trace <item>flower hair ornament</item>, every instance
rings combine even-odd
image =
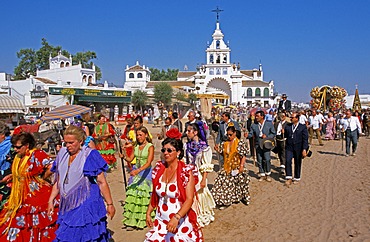
[[[180,140],[182,136],[182,132],[181,134],[177,128],[173,128],[169,129],[166,133],[166,135],[168,138],[172,138]]]

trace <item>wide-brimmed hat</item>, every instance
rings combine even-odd
[[[282,98],[286,98],[288,96],[286,94],[282,94]]]
[[[312,155],[312,150],[311,152],[310,148],[309,146],[306,152],[307,156],[306,154],[306,157],[311,157]]]
[[[274,138],[263,138],[265,139],[261,139],[259,144],[261,149],[270,150],[271,150],[276,146],[276,142]]]

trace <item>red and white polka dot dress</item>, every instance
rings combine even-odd
[[[153,228],[146,234],[146,241],[161,242],[173,242],[198,241],[195,233],[187,215],[185,217],[181,218],[175,234],[167,231],[166,227],[171,218],[180,210],[181,204],[178,199],[179,193],[176,182],[167,184],[167,192],[166,189],[166,183],[161,181],[160,179],[159,183],[155,189],[159,197],[159,201],[157,209]]]

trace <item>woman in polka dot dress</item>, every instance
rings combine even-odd
[[[181,161],[184,154],[183,147],[181,140],[170,138],[166,138],[162,143],[162,152],[164,156],[164,161],[158,161],[152,173],[153,185],[153,191],[148,209],[146,215],[146,220],[147,226],[152,228],[146,235],[145,241],[174,241],[178,242],[183,241],[203,241],[202,234],[197,223],[197,217],[195,212],[192,208],[195,191],[195,185],[198,179],[198,174],[196,168],[192,165],[187,165]],[[155,222],[152,222],[151,213],[156,208]]]
[[[248,170],[244,167],[248,150],[244,142],[237,137],[237,131],[234,126],[229,126],[227,130],[228,141],[223,143],[218,151],[224,155],[224,165],[219,172],[214,182],[214,185],[211,192],[216,203],[221,210],[229,206],[233,203],[237,203],[241,201],[245,204],[248,205],[250,201],[249,186],[250,178],[248,174]]]

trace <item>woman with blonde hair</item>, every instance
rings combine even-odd
[[[136,158],[136,163],[133,165],[130,173],[129,184],[126,190],[126,198],[124,208],[124,216],[123,223],[127,228],[127,230],[142,229],[146,226],[145,219],[146,209],[149,203],[150,193],[152,189],[151,168],[151,164],[154,158],[154,148],[152,141],[146,128],[143,126],[136,130],[136,144],[134,148],[134,151],[130,156],[122,155],[126,161],[130,162]]]
[[[66,147],[61,148],[51,170],[55,173],[55,183],[49,199],[49,205],[48,212],[49,216],[56,214],[52,205],[60,193],[60,206],[57,223],[60,226],[56,232],[56,241],[108,241],[110,237],[109,231],[107,229],[107,213],[112,219],[115,213],[115,209],[108,184],[105,177],[105,173],[109,167],[98,151],[83,145],[86,138],[86,133],[81,128],[71,125],[64,131],[64,139]]]

